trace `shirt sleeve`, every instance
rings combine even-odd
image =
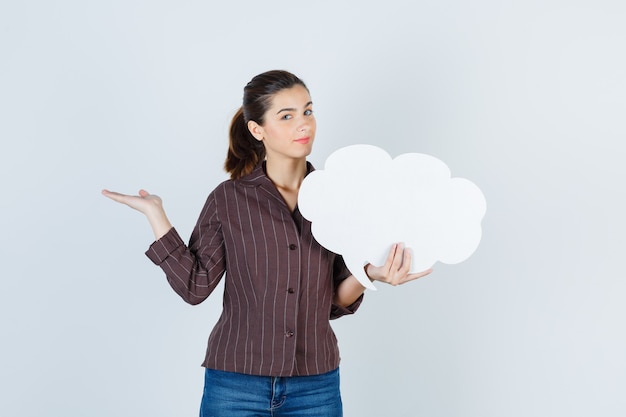
[[[341,282],[352,275],[352,274],[346,266],[342,256],[337,255],[334,262],[333,280],[334,282],[334,290],[335,292]],[[346,307],[341,306],[333,303],[331,307],[330,319],[333,320],[346,315],[354,314],[359,307],[364,297],[362,293],[355,302]]]
[[[213,192],[208,198],[191,236],[189,244],[187,247],[173,227],[166,234],[152,244],[146,252],[147,257],[164,271],[171,287],[189,304],[199,304],[211,294],[221,279],[225,271],[225,253],[221,227],[217,213],[217,208]]]

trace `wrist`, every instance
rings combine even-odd
[[[155,240],[159,240],[163,236],[172,228],[172,226],[164,211],[162,210],[156,210],[152,212],[147,216],[155,237]]]
[[[366,263],[363,268],[366,275],[371,282],[375,281],[370,275],[368,272],[368,267],[372,266],[371,265],[370,263]]]

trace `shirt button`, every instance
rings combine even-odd
[[[295,250],[297,247],[298,246],[294,244],[290,244],[289,247],[290,250]]]
[[[292,331],[287,331],[285,334],[287,338],[290,338],[294,336],[294,332]]]
[[[292,288],[290,288],[287,290],[289,294],[292,294],[296,291]]]

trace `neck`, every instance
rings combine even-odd
[[[277,160],[268,157],[266,163],[266,174],[270,179],[279,189],[294,190],[298,190],[304,178],[307,171],[306,159],[293,159]]]

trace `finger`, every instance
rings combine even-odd
[[[393,244],[389,251],[388,256],[385,262],[384,266],[386,270],[387,270],[391,269],[394,259],[398,244]]]
[[[433,270],[431,267],[430,269],[417,273],[407,275],[407,276],[403,283],[412,281],[425,276],[431,273]]]
[[[105,189],[101,191],[103,195],[115,201],[119,202],[123,202],[124,198],[125,200],[126,195],[120,193],[114,192]]]
[[[141,197],[145,197],[150,195],[150,193],[143,189],[140,189],[138,193]]]
[[[400,273],[405,275],[409,273],[410,271],[411,264],[412,260],[412,252],[410,248],[404,248],[402,259],[402,264],[399,270]]]
[[[106,194],[103,190],[103,194],[113,200],[119,203],[124,204],[132,208],[140,211],[144,201],[143,197],[123,194],[120,193],[107,191]]]
[[[102,190],[102,194],[108,197],[111,196],[124,196],[124,194],[104,189]]]
[[[396,249],[394,253],[394,257],[392,263],[392,271],[399,271],[401,267],[403,259],[404,247],[404,243],[398,243],[395,245]]]

